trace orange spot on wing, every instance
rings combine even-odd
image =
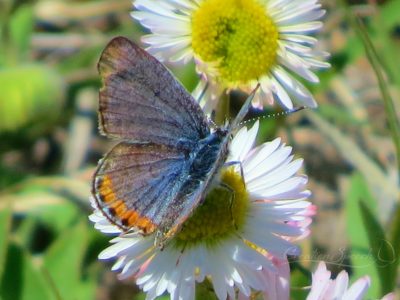
[[[156,226],[150,221],[151,220],[145,217],[141,217],[143,218],[139,218],[137,222],[137,226],[142,229],[144,233],[149,233],[154,232],[154,231],[156,228]]]
[[[128,223],[129,218],[133,215],[133,211],[129,210],[127,211],[122,214],[121,215],[121,219],[126,221],[124,222],[127,223]]]
[[[112,182],[110,177],[108,176],[104,176],[98,186],[98,191],[100,198],[100,200],[106,203],[114,202],[116,199],[116,197],[114,191]]]
[[[143,231],[144,234],[149,234],[153,232],[154,232],[157,227],[148,217],[144,217],[140,216],[138,212],[134,210],[129,210],[124,213],[124,214],[120,216],[122,221],[126,226],[131,227],[136,227]]]
[[[140,213],[132,209],[128,209],[126,205],[124,200],[118,199],[114,190],[112,181],[109,175],[105,175],[101,180],[98,185],[98,194],[100,199],[109,209],[109,214],[107,213],[108,217],[117,224],[121,224],[127,228],[137,228],[145,234],[153,233],[156,229],[157,225],[152,222],[150,218],[140,215]]]
[[[114,214],[120,217],[121,216],[127,211],[127,208],[125,204],[122,200],[118,200],[114,202],[109,206],[114,210]]]
[[[134,210],[128,220],[128,223],[131,224],[136,224],[139,217],[138,213],[135,211]]]

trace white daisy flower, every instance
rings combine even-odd
[[[239,88],[247,92],[253,91],[258,82],[262,85],[253,101],[253,105],[259,107],[273,103],[275,99],[288,109],[294,108],[292,100],[309,107],[316,107],[317,105],[312,95],[296,77],[300,77],[312,83],[316,83],[320,80],[312,71],[330,66],[324,60],[329,54],[317,49],[317,39],[311,36],[322,27],[322,22],[318,21],[325,13],[318,0],[152,0],[135,0],[133,4],[137,11],[132,12],[132,16],[153,33],[142,37],[143,42],[150,46],[146,49],[160,60],[185,63],[192,59],[196,62],[198,71],[203,75],[196,91],[202,91],[207,80],[214,87],[212,92],[220,92],[226,89]],[[209,110],[214,107],[219,96],[208,98],[213,102],[206,105]]]
[[[136,282],[147,294],[147,299],[154,299],[167,291],[172,299],[193,299],[195,294],[195,283],[203,281],[207,276],[211,281],[218,299],[235,298],[237,291],[244,297],[249,297],[252,290],[263,291],[269,290],[267,281],[281,271],[280,261],[286,261],[286,255],[300,255],[300,249],[292,242],[307,235],[310,222],[310,212],[314,207],[306,199],[311,194],[305,187],[308,177],[296,174],[304,162],[300,159],[293,160],[292,148],[284,145],[279,138],[252,149],[258,130],[258,121],[249,131],[245,127],[240,130],[231,142],[228,162],[242,162],[225,167],[221,171],[219,182],[208,194],[204,201],[184,224],[182,229],[162,250],[154,246],[154,236],[142,236],[136,233],[122,233],[119,229],[108,222],[92,201],[95,211],[90,217],[97,229],[105,233],[118,234],[112,241],[113,245],[106,249],[99,255],[99,259],[118,259],[111,270],[120,271],[119,278],[124,279],[135,275]],[[244,175],[243,183],[240,164]]]
[[[348,273],[344,270],[339,273],[335,280],[331,279],[331,272],[327,270],[324,262],[320,262],[315,272],[312,276],[312,285],[311,290],[306,300],[361,300],[367,292],[371,282],[369,276],[365,276],[355,281],[349,288],[349,278]],[[394,300],[394,293],[389,293],[382,298],[382,300]]]

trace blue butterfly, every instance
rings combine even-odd
[[[115,224],[124,231],[135,231],[145,235],[156,233],[156,244],[160,246],[177,233],[184,222],[201,202],[218,172],[225,163],[232,134],[248,111],[254,93],[250,95],[234,120],[228,126],[218,127],[209,121],[196,101],[159,61],[131,41],[123,37],[116,37],[108,44],[102,54],[98,66],[99,72],[103,81],[99,99],[99,114],[100,130],[105,136],[121,140],[99,163],[93,178],[92,193],[99,208],[111,223]]]

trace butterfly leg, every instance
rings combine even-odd
[[[164,251],[163,250],[165,246],[165,239],[166,241],[165,233],[159,230],[157,231],[156,232],[154,242],[154,246],[160,250],[160,251]]]

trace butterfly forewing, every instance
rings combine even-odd
[[[174,146],[178,144],[190,146],[209,134],[209,129],[207,121],[200,107],[187,91],[183,88],[163,65],[139,47],[123,37],[117,37],[110,42],[102,53],[98,66],[104,85],[100,92],[99,114],[100,128],[105,135],[142,142],[151,142]]]

